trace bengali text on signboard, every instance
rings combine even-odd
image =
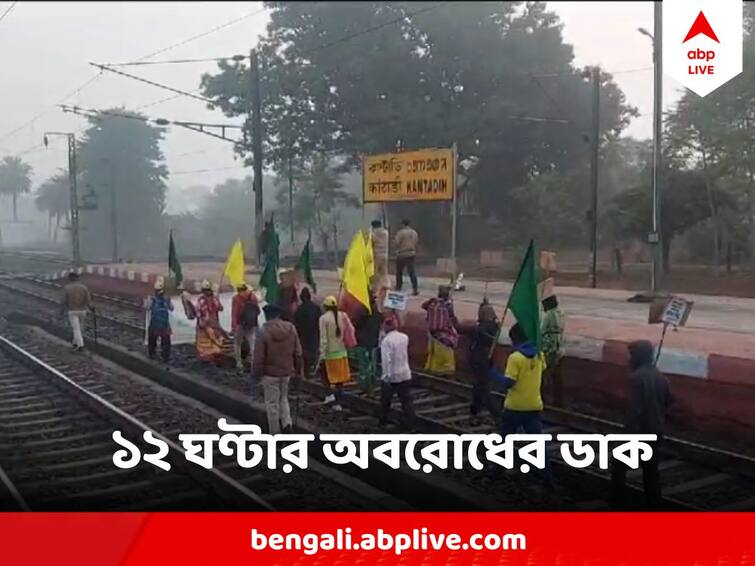
[[[363,188],[364,202],[437,201],[453,201],[455,174],[453,149],[426,149],[421,150],[365,156],[363,160]]]

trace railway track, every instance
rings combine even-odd
[[[667,438],[663,447],[664,456],[661,466],[666,504],[673,509],[740,510],[755,509],[755,460],[744,455],[676,438]],[[474,419],[469,414],[470,387],[464,382],[439,378],[416,372],[415,404],[418,416],[411,418],[397,410],[392,411],[393,421],[411,429],[426,432],[478,433],[496,430],[492,418]],[[545,432],[552,434],[589,432],[606,434],[621,431],[621,424],[562,409],[548,407],[545,412]],[[379,392],[366,393],[351,385],[344,401],[347,410],[338,419],[350,429],[357,427],[362,432],[374,432],[379,402]],[[322,419],[327,418],[318,401],[325,395],[325,388],[316,383],[302,382],[298,401],[307,410],[319,412]],[[587,476],[606,487],[607,471],[589,467],[583,471],[561,468],[558,443],[553,442],[550,448],[551,461],[568,476]],[[248,382],[232,372],[213,370],[222,384],[233,389],[248,388]],[[141,325],[126,323],[113,313],[114,325],[129,334],[144,333]],[[641,474],[634,470],[627,475],[631,489],[640,494]],[[103,298],[113,309],[130,310],[140,309],[137,304],[126,305],[121,300],[111,301]],[[599,499],[584,499],[576,503],[583,508],[600,508],[606,505]],[[41,288],[53,289],[47,282],[43,285],[35,283]]]
[[[10,327],[4,334],[12,334],[15,344],[4,338],[13,350],[9,354],[20,373],[6,372],[14,378],[7,393],[15,401],[10,413],[2,414],[5,395],[0,383],[0,464],[21,494],[62,489],[71,489],[71,502],[68,494],[27,505],[33,509],[120,510],[331,510],[346,511],[411,509],[407,504],[351,478],[338,470],[313,463],[305,470],[294,470],[290,473],[258,467],[250,469],[239,468],[236,458],[222,455],[215,445],[213,470],[208,470],[186,461],[177,436],[181,433],[207,433],[217,429],[217,419],[223,417],[233,424],[238,420],[156,385],[147,379],[113,366],[103,366],[96,359],[71,352],[66,346],[53,342],[45,333],[25,328]],[[109,438],[113,430],[121,430],[126,438],[138,445],[145,427],[171,444],[169,455],[174,469],[167,473],[144,463],[131,470],[120,470],[113,465],[112,456],[119,447]],[[14,444],[6,451],[6,434],[25,433],[33,429],[44,438],[13,436]],[[33,407],[28,416],[15,405],[28,402]],[[19,380],[28,385],[28,389],[19,389]],[[8,349],[0,343],[0,357]],[[25,350],[32,360],[18,350]],[[132,474],[140,474],[131,482]]]
[[[266,499],[220,471],[187,468],[164,473],[148,465],[125,470],[115,467],[112,462],[114,444],[111,439],[112,430],[128,430],[131,434],[149,432],[169,443],[175,455],[184,451],[168,437],[178,434],[175,423],[161,433],[131,414],[113,405],[99,394],[104,386],[93,381],[74,380],[9,339],[0,336],[0,460],[5,508],[52,511],[69,510],[154,509],[220,509],[229,507],[253,510],[274,510],[273,505]],[[178,457],[171,463],[179,469]]]

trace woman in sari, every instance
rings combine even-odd
[[[325,404],[334,403],[333,409],[341,412],[342,408],[339,402],[342,392],[343,384],[351,381],[350,371],[347,348],[350,342],[355,342],[354,328],[347,314],[339,310],[337,299],[333,296],[327,296],[323,303],[324,314],[319,318],[320,346],[320,360],[324,363],[327,382],[331,392],[325,399]]]
[[[214,294],[211,283],[205,280],[201,287],[201,294],[197,302],[196,313],[196,347],[198,356],[202,361],[218,363],[222,362],[227,353],[229,338],[227,334],[220,325],[219,314],[223,309],[221,301]]]
[[[425,302],[422,307],[426,312],[426,319],[428,330],[428,350],[425,371],[439,375],[451,375],[455,373],[455,349],[458,344],[457,320],[454,313],[453,304],[450,298],[450,286],[439,286],[438,296]]]

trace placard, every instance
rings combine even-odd
[[[408,298],[407,294],[401,292],[388,290],[390,291],[387,291],[383,305],[384,308],[400,311],[406,310]]]
[[[661,317],[661,321],[666,324],[676,327],[685,325],[694,303],[683,298],[682,297],[672,296],[667,303]]]

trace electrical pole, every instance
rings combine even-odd
[[[292,245],[294,242],[294,234],[295,230],[294,221],[293,193],[293,181],[292,158],[291,150],[289,150],[288,159],[288,174],[289,188],[288,186],[289,194],[289,209],[290,231],[290,238]]]
[[[592,69],[593,97],[593,119],[591,140],[592,144],[591,151],[591,233],[590,237],[591,245],[591,287],[596,289],[597,285],[598,222],[598,175],[600,140],[600,70],[598,66]]]
[[[654,1],[654,24],[653,47],[654,72],[653,139],[653,168],[652,191],[652,231],[649,237],[649,241],[653,248],[651,283],[651,291],[654,296],[661,288],[661,284],[663,257],[663,236],[661,226],[661,210],[660,185],[662,174],[662,154],[661,150],[662,138],[662,5],[661,1]]]
[[[260,89],[259,60],[257,51],[253,48],[250,52],[250,123],[252,139],[253,167],[253,187],[255,203],[254,209],[255,217],[255,247],[257,251],[258,262],[261,262],[262,251],[259,245],[264,224],[263,205],[263,191],[262,172],[263,168],[262,141],[261,98]]]
[[[458,219],[458,181],[457,177],[458,173],[458,151],[457,144],[455,141],[452,147],[453,171],[453,192],[451,204],[451,284],[453,289],[458,273],[457,264],[457,241]]]
[[[45,132],[43,139],[43,143],[46,149],[48,146],[48,136],[66,136],[68,147],[69,189],[69,209],[70,207],[72,250],[73,262],[75,267],[81,266],[81,258],[79,236],[79,211],[77,189],[76,141],[74,133],[64,132]]]
[[[115,174],[113,161],[109,162],[110,180],[111,204],[111,217],[112,245],[112,263],[118,263],[119,259],[118,225],[117,204],[117,200],[115,181]]]
[[[81,264],[80,241],[79,213],[77,187],[76,139],[74,134],[66,134],[68,143],[68,154],[69,176],[70,189],[69,193],[72,241],[72,251],[74,266],[78,268]]]

